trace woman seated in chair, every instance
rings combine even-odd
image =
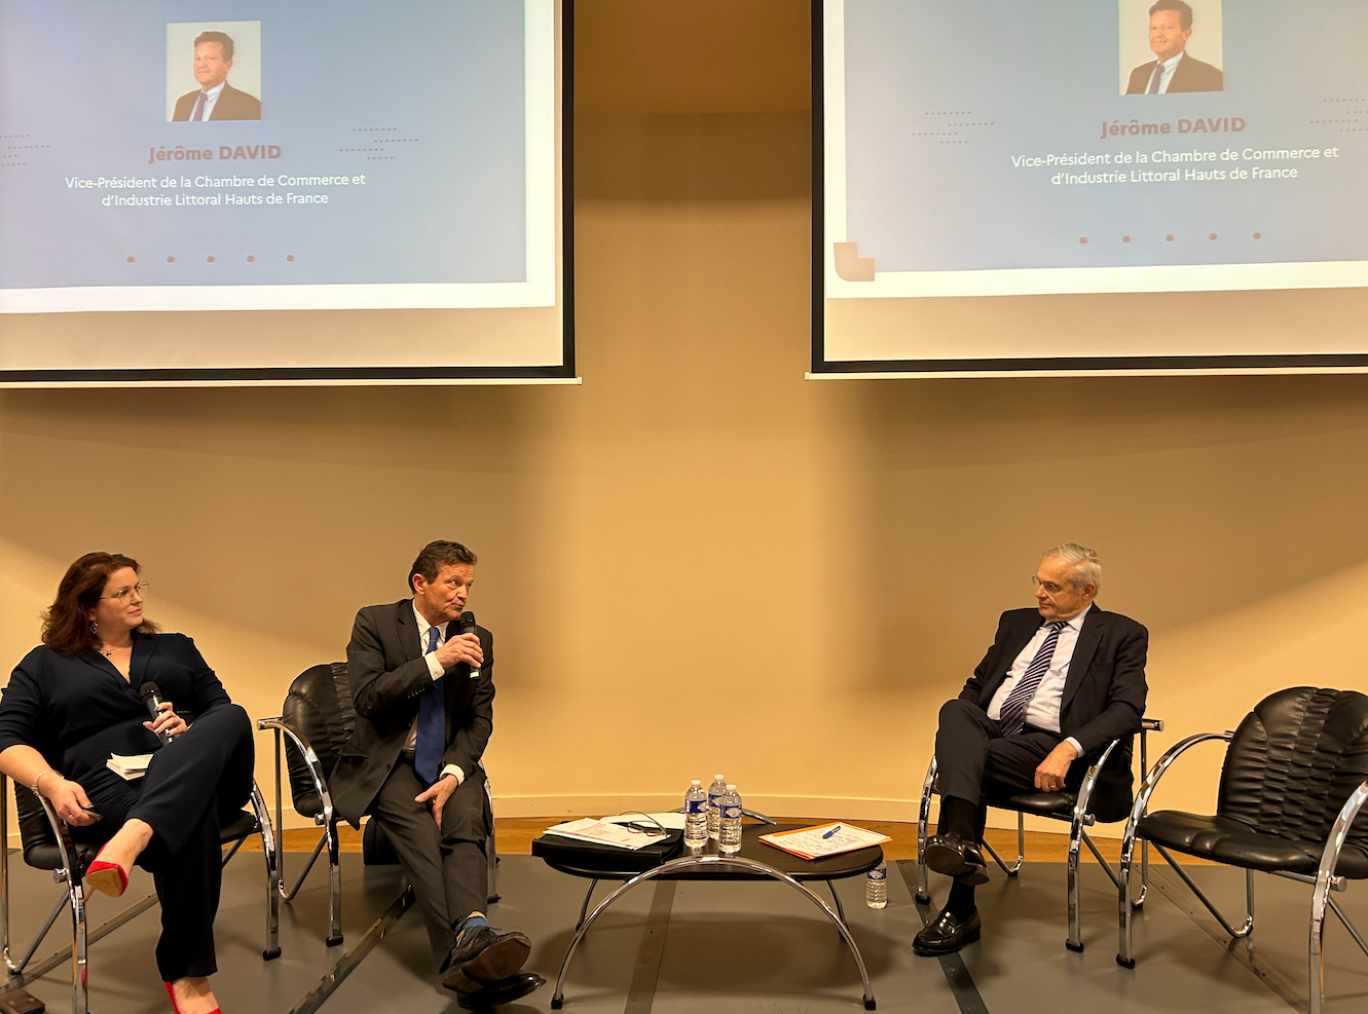
[[[233,819],[251,795],[254,755],[251,723],[243,708],[235,706],[188,636],[162,632],[143,616],[143,590],[137,561],[118,554],[90,553],[70,565],[44,618],[42,641],[15,669],[0,701],[0,772],[47,798],[76,841],[102,846],[85,873],[85,887],[114,896],[122,895],[135,862],[153,874],[162,914],[162,933],[155,953],[158,968],[178,1014],[208,1014],[219,1009],[207,977],[216,971],[213,926],[221,888],[220,821]],[[127,781],[106,766],[111,754],[132,755],[152,753],[145,777]],[[156,683],[162,703],[153,722],[139,691],[145,682]],[[191,716],[190,725],[172,706]]]

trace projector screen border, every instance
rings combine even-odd
[[[382,365],[294,367],[256,366],[202,366],[178,369],[142,367],[127,369],[0,369],[0,389],[182,387],[432,386],[483,385],[580,385],[575,356],[574,104],[575,0],[521,0],[526,4],[549,4],[554,16],[550,33],[528,33],[526,46],[554,46],[554,87],[559,99],[554,105],[554,130],[558,153],[555,166],[555,221],[559,234],[556,241],[555,304],[545,304],[539,291],[522,304],[512,303],[506,309],[559,309],[559,355],[552,346],[552,332],[547,332],[545,355],[528,356],[533,361],[504,365],[452,366]],[[322,311],[248,308],[183,311],[173,307],[129,308],[133,313],[184,312],[205,313],[249,313],[336,312],[358,314],[389,310],[401,313],[448,310],[459,313],[497,308],[423,305],[342,308]],[[6,314],[0,314],[0,330],[11,331]],[[438,286],[411,285],[409,289],[442,288]],[[63,316],[51,313],[15,316]],[[77,307],[72,313],[94,313]],[[306,289],[320,289],[326,286],[302,286]]]
[[[385,369],[345,368],[324,369],[306,368],[198,370],[0,371],[0,389],[115,388],[152,387],[295,387],[318,386],[459,386],[582,385],[572,363],[566,366],[531,367],[389,368]]]
[[[1310,367],[1190,368],[1085,369],[973,370],[858,372],[843,372],[805,373],[804,380],[886,380],[911,379],[1049,378],[1074,377],[1104,377],[1249,376],[1359,374],[1368,373],[1368,365],[1351,367]]]
[[[945,378],[1104,376],[1171,376],[1345,374],[1368,373],[1368,355],[1326,355],[1304,356],[1273,355],[1263,356],[1113,357],[1083,357],[1063,359],[1006,359],[819,362],[815,359],[813,368],[804,379],[852,379]]]
[[[811,300],[811,370],[804,375],[807,380],[917,379],[1061,377],[1178,376],[1342,374],[1368,373],[1368,352],[1346,351],[1293,353],[1232,352],[1228,354],[1139,356],[1007,357],[878,360],[872,359],[826,359],[827,267],[827,207],[826,96],[827,44],[842,45],[842,26],[828,37],[826,17],[829,4],[839,6],[839,0],[812,0],[811,13]],[[1314,286],[1283,291],[1296,292],[1368,293],[1368,289],[1337,282],[1328,288]],[[1025,296],[961,297],[989,300],[1003,298],[1047,299],[1070,298],[1066,294],[1042,293]],[[1159,298],[1199,294],[1207,289],[1202,285],[1196,293],[1178,290],[1156,294]],[[880,296],[867,301],[894,301],[914,298]],[[1278,290],[1266,287],[1256,292],[1270,294]],[[841,176],[842,155],[834,176]]]

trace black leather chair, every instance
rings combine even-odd
[[[1300,686],[1276,692],[1258,703],[1234,732],[1197,734],[1171,747],[1148,774],[1136,798],[1124,832],[1118,888],[1120,921],[1118,963],[1133,969],[1131,906],[1127,903],[1135,841],[1150,842],[1233,938],[1248,937],[1253,930],[1254,871],[1263,871],[1314,885],[1309,934],[1309,1008],[1312,1014],[1324,1014],[1322,947],[1326,906],[1337,915],[1366,955],[1368,944],[1330,893],[1345,891],[1349,879],[1368,879],[1368,734],[1368,696],[1358,692]],[[1213,816],[1169,810],[1148,814],[1148,804],[1159,782],[1177,758],[1198,743],[1219,739],[1228,743]],[[1246,871],[1247,916],[1243,927],[1234,929],[1171,855],[1173,851],[1242,868]]]
[[[282,747],[289,774],[291,796],[296,813],[313,819],[323,832],[293,886],[286,890],[281,864],[280,898],[291,903],[325,847],[328,853],[329,879],[329,932],[325,944],[330,947],[342,943],[339,851],[336,818],[327,784],[342,749],[357,722],[345,662],[315,665],[296,677],[288,689],[280,717],[258,719],[258,728],[274,731],[276,824],[283,828]]]
[[[1090,838],[1086,829],[1098,822],[1115,822],[1125,819],[1128,812],[1123,804],[1110,810],[1093,808],[1091,795],[1102,768],[1124,742],[1119,739],[1111,742],[1087,772],[1078,792],[1011,792],[1004,787],[997,791],[989,790],[988,807],[1016,812],[1017,816],[1018,857],[1010,867],[986,841],[982,845],[994,861],[1010,877],[1016,877],[1024,864],[1024,818],[1029,815],[1069,822],[1070,828],[1067,875],[1068,935],[1065,946],[1071,951],[1082,951],[1080,886],[1078,876],[1081,845],[1086,845],[1115,886],[1119,881],[1118,876]],[[931,796],[939,793],[937,760],[933,755],[923,784],[918,823],[918,902],[930,903],[929,881],[925,858],[925,845],[928,836]],[[1142,775],[1147,769],[1147,733],[1163,730],[1163,720],[1144,718],[1141,725],[1139,754]],[[1142,879],[1145,886],[1133,902],[1135,908],[1143,905],[1148,882],[1147,854],[1142,847]]]
[[[258,719],[258,729],[271,729],[275,734],[276,824],[282,826],[282,750],[288,768],[293,805],[298,814],[311,818],[323,829],[319,840],[293,886],[287,890],[281,877],[279,891],[284,901],[292,901],[323,850],[327,848],[329,869],[329,934],[325,942],[330,947],[344,942],[341,927],[341,888],[337,820],[327,785],[342,749],[355,727],[356,715],[345,661],[313,666],[292,681],[279,717]],[[368,820],[363,838],[364,861],[369,865],[397,864],[397,857],[379,825]],[[495,849],[490,786],[482,765],[479,770],[491,816],[485,850],[488,862],[488,901],[497,901],[497,855]]]
[[[86,903],[82,876],[98,850],[95,846],[74,843],[66,824],[59,819],[50,802],[26,788],[16,786],[15,799],[24,860],[29,867],[51,872],[56,883],[66,885],[24,955],[16,961],[11,956],[10,944],[8,847],[0,847],[0,943],[8,976],[29,982],[67,960],[65,953],[60,951],[30,967],[31,960],[63,909],[70,909],[73,921],[72,956],[73,965],[72,1014],[85,1014],[88,1010],[87,946],[158,903],[154,893],[127,907],[92,933],[88,930]],[[278,874],[275,834],[262,796],[254,780],[251,808],[221,829],[221,841],[228,847],[221,860],[225,866],[249,836],[259,834],[262,840],[267,877],[266,942],[262,957],[267,960],[278,957]],[[0,774],[0,842],[8,842],[8,779]]]

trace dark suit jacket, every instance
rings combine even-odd
[[[1072,737],[1082,746],[1085,758],[1096,758],[1114,738],[1124,738],[1123,744],[1109,760],[1100,777],[1094,811],[1110,820],[1115,809],[1128,803],[1132,784],[1130,738],[1139,731],[1147,696],[1145,673],[1148,638],[1147,628],[1125,616],[1100,609],[1094,604],[1085,618],[1075,646],[1061,701],[1061,739]],[[1038,611],[1032,607],[1003,612],[992,646],[958,697],[986,710],[1013,663],[1043,622]]]
[[[238,120],[261,120],[261,105],[259,100],[248,93],[236,89],[226,82],[209,116],[209,121]],[[200,94],[200,90],[196,90],[180,97],[177,101],[173,114],[173,121],[188,121],[193,113],[194,106]]]
[[[35,647],[15,668],[0,702],[0,750],[19,744],[32,746],[65,777],[80,782],[94,772],[104,773],[110,753],[133,755],[159,750],[161,742],[141,724],[150,717],[138,691],[146,679],[157,683],[162,699],[172,701],[176,711],[189,719],[231,702],[224,688],[189,638],[176,632],[152,636],[134,634],[129,677],[126,681],[109,660],[95,650],[72,656],[46,646]]]
[[[1185,53],[1176,68],[1165,95],[1180,92],[1206,92],[1223,90],[1223,72],[1214,66],[1194,59]],[[1159,61],[1155,60],[1134,69],[1128,83],[1127,94],[1142,94],[1146,92],[1154,69]]]
[[[365,607],[357,615],[347,653],[349,676],[358,720],[354,733],[342,749],[330,786],[336,813],[357,827],[396,763],[419,710],[418,697],[432,685],[410,598],[395,603]],[[476,626],[485,662],[477,674],[464,662],[447,671],[440,681],[444,695],[447,745],[440,766],[458,765],[467,777],[473,776],[492,732],[493,670],[492,634],[486,628]]]

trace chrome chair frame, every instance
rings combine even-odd
[[[257,729],[273,731],[274,747],[275,815],[277,826],[283,829],[283,737],[288,736],[300,752],[321,801],[321,809],[313,818],[315,825],[322,827],[322,834],[292,887],[286,889],[282,849],[280,864],[281,876],[278,882],[278,895],[281,900],[292,903],[323,850],[327,848],[329,875],[329,933],[324,943],[329,947],[341,944],[344,938],[341,927],[341,878],[336,818],[327,781],[316,753],[307,739],[279,716],[257,720]]]
[[[329,947],[340,945],[344,940],[341,924],[341,877],[337,817],[321,762],[306,736],[279,716],[257,719],[257,729],[272,731],[274,743],[275,814],[277,826],[283,828],[283,783],[284,737],[288,737],[299,751],[321,802],[321,809],[313,818],[314,824],[322,828],[322,833],[292,887],[285,887],[283,848],[280,855],[280,875],[277,881],[278,894],[281,900],[291,904],[322,852],[327,849],[329,877],[329,934],[324,943]],[[498,858],[495,843],[495,831],[492,824],[486,839],[487,881],[487,903],[498,902]],[[492,789],[482,762],[477,765],[491,812],[493,808]]]
[[[1096,818],[1087,808],[1103,765],[1121,740],[1112,741],[1086,772],[1070,816],[1043,814],[1036,815],[1070,823],[1067,877],[1068,935],[1064,946],[1071,951],[1081,952],[1084,948],[1081,936],[1081,890],[1079,878],[1080,846],[1085,844],[1114,885],[1119,885],[1119,877],[1088,835],[1086,828],[1096,825]],[[918,886],[916,901],[930,903],[928,872],[924,857],[928,834],[931,796],[937,793],[938,761],[933,755],[924,780],[919,810],[917,856]],[[983,847],[1008,877],[1016,877],[1024,864],[1024,811],[1016,810],[1018,853],[1015,863],[1009,866],[985,840]],[[1148,767],[1147,733],[1163,731],[1162,719],[1142,718],[1139,737],[1142,776]],[[1143,906],[1148,890],[1148,842],[1142,846],[1142,891],[1131,903],[1136,909]]]
[[[496,846],[496,829],[492,818],[493,810],[493,800],[491,783],[481,761],[477,766],[483,779],[483,786],[490,810],[491,820],[486,840],[487,905],[498,902],[501,898],[498,888],[498,871],[499,859]]]
[[[1347,891],[1347,878],[1333,874],[1348,832],[1359,813],[1368,803],[1368,780],[1349,795],[1333,824],[1324,847],[1316,876],[1285,871],[1267,871],[1279,877],[1313,885],[1308,947],[1309,1014],[1325,1014],[1323,943],[1326,908],[1334,913],[1363,952],[1368,956],[1368,942],[1331,894]],[[1222,733],[1206,733],[1190,736],[1171,747],[1147,775],[1133,805],[1123,837],[1118,888],[1119,933],[1117,963],[1128,970],[1135,967],[1131,905],[1127,904],[1138,821],[1146,815],[1149,802],[1162,777],[1180,756],[1196,745],[1215,740],[1231,743],[1236,733],[1228,730]],[[1254,870],[1246,867],[1246,921],[1237,930],[1197,885],[1167,849],[1155,842],[1155,848],[1233,939],[1245,939],[1253,933],[1255,914],[1254,891]]]
[[[63,956],[60,951],[43,960],[25,974],[31,960],[63,909],[68,907],[72,914],[72,1014],[88,1014],[88,978],[87,957],[89,944],[129,921],[158,902],[154,893],[133,904],[93,932],[88,929],[86,898],[82,877],[70,875],[79,863],[79,852],[68,827],[45,797],[35,794],[45,813],[61,858],[61,866],[51,871],[54,883],[67,885],[21,960],[13,961],[10,950],[8,824],[8,777],[0,773],[0,952],[3,956],[8,985],[18,985],[31,980],[60,964]],[[278,939],[279,913],[277,894],[279,875],[275,834],[264,799],[253,779],[251,802],[262,842],[267,872],[266,938],[263,960],[270,960],[281,955]],[[233,842],[221,861],[224,866],[238,852],[247,834]]]

